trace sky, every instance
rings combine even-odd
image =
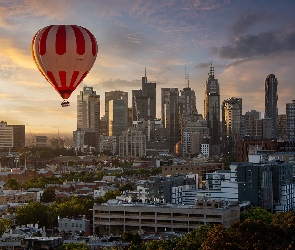
[[[295,99],[295,27],[295,0],[129,0],[15,0],[11,1],[0,0],[0,120],[5,121],[10,125],[26,125],[26,133],[70,134],[77,129],[77,95],[83,90],[83,86],[91,86],[101,98],[101,116],[104,116],[104,100],[105,92],[114,90],[129,91],[129,106],[131,106],[131,90],[141,88],[141,81],[146,69],[148,82],[157,82],[157,111],[160,118],[160,98],[161,88],[168,87],[182,89],[188,85],[184,75],[189,75],[189,85],[196,93],[197,107],[198,113],[203,114],[204,88],[208,75],[211,61],[215,69],[215,76],[220,83],[221,101],[231,97],[242,98],[243,113],[256,109],[264,117],[264,84],[266,76],[274,73],[278,80],[278,114],[284,114],[286,105]],[[93,67],[88,75],[72,94],[69,99],[71,106],[63,108],[60,105],[62,98],[43,77],[37,68],[32,58],[30,46],[33,37],[38,30],[51,24],[75,24],[89,29],[95,35],[98,45],[98,55]]]

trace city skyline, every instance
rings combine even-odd
[[[244,0],[240,1],[220,0],[171,1],[162,3],[152,0],[144,1],[118,0],[110,2],[99,0],[77,1],[56,1],[19,0],[15,1],[0,1],[0,39],[2,54],[0,61],[0,100],[1,108],[0,119],[11,125],[26,125],[26,132],[35,133],[72,133],[77,127],[77,96],[85,85],[90,86],[100,95],[101,109],[101,116],[104,115],[104,102],[105,92],[116,90],[127,91],[129,95],[129,108],[132,104],[131,91],[141,88],[141,81],[146,69],[148,82],[157,82],[157,117],[160,117],[161,99],[161,88],[177,88],[181,91],[186,85],[186,72],[189,76],[190,87],[196,92],[196,105],[198,112],[204,115],[204,88],[212,61],[220,87],[220,102],[231,97],[243,98],[243,114],[255,108],[264,118],[264,83],[267,76],[274,73],[278,81],[278,114],[285,114],[286,103],[291,103],[294,98],[295,89],[293,71],[295,64],[295,35],[293,10],[295,6],[293,1],[260,1]],[[87,28],[95,35],[98,45],[98,56],[93,68],[69,99],[71,107],[60,108],[61,98],[39,72],[32,58],[30,48],[33,36],[39,29],[51,24],[76,24]]]

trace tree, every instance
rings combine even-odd
[[[115,196],[120,196],[121,194],[122,193],[118,190],[114,190],[116,191],[110,191],[106,193],[105,192],[104,198],[103,196],[105,202],[106,202],[111,199],[115,199],[117,197]]]
[[[176,247],[174,242],[170,240],[165,240],[161,239],[159,240],[155,240],[148,242],[144,245],[146,250],[163,250],[180,249]]]
[[[66,243],[68,244],[63,244],[63,245],[57,248],[57,250],[90,250],[90,249],[86,244],[80,243]]]
[[[132,242],[134,236],[132,232],[131,231],[127,231],[123,233],[121,239],[122,241],[127,242]]]
[[[127,183],[123,185],[122,185],[119,190],[122,192],[125,191],[133,191],[134,189],[131,183]]]
[[[41,202],[45,203],[54,202],[56,197],[55,188],[53,187],[49,187],[44,190],[42,195],[40,199],[41,201]]]
[[[230,165],[232,162],[236,162],[237,161],[237,157],[232,155],[227,155],[229,156],[223,156],[223,159],[222,157],[221,161],[224,165],[225,170],[226,169],[230,169]]]
[[[225,228],[221,225],[216,225],[208,234],[208,236],[206,240],[202,243],[201,248],[203,250],[216,250],[225,249],[229,250],[234,249],[240,249],[234,247],[230,237]]]
[[[264,209],[259,207],[255,207],[257,208],[252,208],[249,210],[241,213],[240,217],[242,222],[246,220],[247,219],[258,220],[262,221],[266,223],[271,223],[273,218],[273,214]]]
[[[0,235],[4,235],[3,234],[6,230],[11,228],[12,224],[12,221],[9,219],[0,218]]]
[[[212,231],[210,231],[206,240],[202,244],[202,250],[213,250],[226,249],[233,250],[237,249],[241,250],[256,249],[258,250],[263,249],[289,249],[290,242],[286,240],[285,234],[284,230],[274,225],[264,222],[260,220],[254,220],[248,219],[243,222],[239,222],[232,224],[230,228],[225,228],[221,225],[215,226]]]
[[[141,236],[137,233],[135,234],[134,235],[132,241],[132,245],[138,246],[141,245],[142,241]]]
[[[98,197],[94,199],[94,203],[101,204],[105,202],[104,198],[102,197]]]
[[[286,241],[290,242],[290,246],[293,248],[295,248],[295,234],[294,236],[295,228],[295,212],[293,211],[288,211],[290,212],[278,213],[273,216],[273,218],[272,225],[277,226],[285,231],[285,240]]]
[[[214,228],[213,225],[207,224],[209,225],[203,225],[197,229],[185,234],[183,238],[175,238],[174,241],[176,244],[176,249],[185,249],[189,250],[194,249],[199,249],[204,241],[206,240],[209,232]]]
[[[46,226],[48,225],[47,208],[44,204],[37,202],[32,202],[22,207],[21,207],[16,210],[16,221],[18,225],[34,224],[38,223],[41,227]]]
[[[10,179],[8,179],[5,186],[7,190],[8,189],[16,190],[20,189],[20,185],[16,179],[12,178]]]

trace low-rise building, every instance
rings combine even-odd
[[[59,231],[70,232],[77,232],[75,231],[82,232],[88,234],[90,233],[90,220],[85,219],[84,217],[74,218],[62,218],[58,217],[58,229]]]
[[[199,200],[195,205],[191,206],[164,204],[142,204],[136,203],[126,204],[122,203],[120,204],[112,202],[111,204],[94,205],[93,210],[93,227],[99,235],[121,233],[128,231],[159,232],[171,231],[176,232],[188,232],[198,228],[202,225],[209,224],[220,224],[228,228],[232,223],[240,221],[240,208],[238,204],[232,204],[219,200]]]
[[[5,191],[0,193],[0,204],[2,205],[10,203],[16,203],[20,204],[32,202],[36,202],[37,200],[37,192],[24,192],[13,190],[5,190]]]
[[[206,173],[212,173],[218,170],[223,170],[224,168],[223,164],[221,163],[196,163],[198,164],[182,165],[177,165],[163,166],[162,169],[162,174],[163,176],[179,174],[197,174],[199,178],[199,183],[201,183],[203,178],[204,179],[205,179]]]

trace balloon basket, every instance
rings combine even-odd
[[[71,105],[70,104],[69,101],[64,100],[61,104],[62,107],[66,107]]]

